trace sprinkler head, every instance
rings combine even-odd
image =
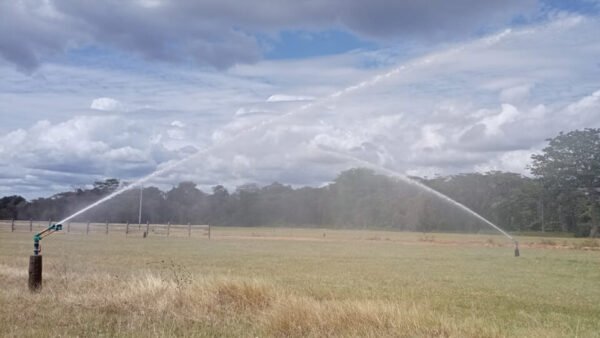
[[[518,242],[516,240],[515,242],[515,249],[514,253],[515,257],[519,257],[520,255]]]
[[[34,256],[38,256],[41,250],[40,245],[41,236],[39,234],[35,234],[37,235],[34,235]]]

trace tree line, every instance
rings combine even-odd
[[[228,226],[288,226],[350,228],[382,228],[412,231],[439,231],[468,232],[491,231],[485,224],[461,210],[415,186],[393,177],[384,176],[367,169],[357,168],[342,172],[329,184],[323,187],[308,187],[296,188],[276,182],[262,187],[255,184],[245,184],[231,191],[221,185],[215,185],[209,192],[201,191],[194,182],[182,182],[167,191],[152,187],[143,187],[142,221],[155,223],[206,224]],[[585,129],[560,134],[551,140],[541,154],[534,154],[529,168],[533,177],[507,172],[468,173],[430,178],[412,178],[456,200],[508,231],[555,231],[570,232],[580,236],[597,236],[600,216],[600,129]],[[63,192],[47,198],[39,198],[28,201],[19,195],[0,198],[0,219],[61,219],[107,195],[119,188],[121,183],[117,178],[93,183],[92,188]],[[114,222],[137,222],[139,213],[140,189],[131,189],[82,215],[73,221]]]

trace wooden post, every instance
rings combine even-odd
[[[90,234],[89,233],[90,221],[88,221],[86,227],[86,235]]]
[[[188,221],[188,237],[191,237],[191,225]]]
[[[42,286],[42,255],[31,255],[29,262],[29,277],[28,284],[30,291],[35,292],[39,291]]]
[[[30,227],[30,232],[34,231],[33,230],[33,222],[31,218],[30,217],[29,229]]]
[[[126,228],[126,236],[127,236],[129,232],[129,227],[130,223],[131,222],[127,221]]]
[[[13,217],[11,224],[11,232],[14,232],[15,228],[15,220]]]
[[[210,241],[211,237],[211,226],[212,225],[208,224],[208,238]]]
[[[171,222],[169,220],[167,228],[167,237],[169,237],[170,233]]]
[[[149,235],[149,221],[147,221],[146,228],[146,235]]]
[[[109,233],[109,223],[107,219],[106,223],[105,234],[108,235]]]

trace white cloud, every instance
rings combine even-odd
[[[540,149],[533,148],[521,150],[511,151],[502,154],[484,163],[478,164],[473,168],[480,172],[497,171],[495,170],[507,171],[524,174],[528,174],[527,166],[531,163],[531,155],[540,151],[538,150]]]
[[[122,105],[119,101],[112,98],[106,97],[101,97],[93,100],[90,106],[91,110],[92,109],[103,111],[118,111],[122,109]]]
[[[157,183],[168,184],[191,178],[205,186],[221,183],[233,185],[244,182],[268,183],[275,180],[293,184],[319,184],[334,177],[338,171],[357,164],[318,151],[324,147],[414,174],[447,174],[477,170],[510,170],[522,172],[531,152],[541,148],[545,140],[561,131],[600,126],[600,69],[598,61],[600,21],[584,17],[566,25],[550,24],[506,33],[493,41],[476,41],[420,57],[393,67],[378,63],[373,68],[364,65],[395,53],[388,51],[353,52],[341,55],[301,60],[262,61],[254,65],[240,65],[222,73],[173,69],[168,77],[160,67],[153,72],[138,73],[48,65],[39,70],[44,79],[32,80],[1,67],[0,108],[4,124],[0,126],[0,152],[1,164],[0,193],[22,193],[34,196],[58,189],[69,189],[69,182],[90,182],[98,177],[113,176],[130,179],[141,176],[197,149],[212,145],[215,149],[158,179]],[[132,107],[125,116],[86,110],[90,101],[80,97],[117,97]],[[317,97],[309,102],[279,97],[264,101],[275,93],[302,93],[294,96]],[[368,79],[388,71],[393,75],[379,77],[377,82]],[[340,97],[327,97],[337,91]]]
[[[567,111],[571,114],[574,115],[587,112],[591,110],[596,110],[596,113],[600,105],[600,89],[590,95],[582,98],[576,102],[571,104],[567,107]]]
[[[269,102],[274,102],[299,101],[310,101],[315,99],[314,97],[310,96],[289,95],[281,94],[276,94],[269,96],[266,101]]]
[[[519,85],[503,89],[500,93],[500,100],[503,102],[518,102],[528,98],[532,87],[531,85]]]
[[[440,148],[446,141],[445,137],[440,134],[438,131],[444,127],[441,125],[426,125],[421,128],[421,138],[413,144],[413,149],[420,151],[424,150],[429,151],[433,151]]]
[[[171,138],[175,140],[184,140],[185,138],[185,132],[178,128],[175,128],[167,130],[167,135]]]
[[[184,128],[186,126],[185,123],[182,122],[178,120],[175,120],[171,122],[171,126],[179,128]]]
[[[157,164],[178,156],[177,152],[170,152],[161,144],[154,144],[148,141],[153,135],[152,128],[145,128],[134,121],[114,116],[80,116],[55,124],[48,121],[41,121],[26,130],[21,129],[0,137],[0,144],[10,146],[0,147],[0,157],[8,160],[0,166],[4,171],[18,173],[19,182],[6,182],[0,178],[0,192],[10,191],[19,192],[23,186],[33,186],[40,184],[38,193],[52,192],[52,189],[70,189],[72,184],[90,183],[99,178],[112,176],[127,179],[136,178],[155,169]],[[47,181],[54,182],[50,186]]]
[[[486,135],[497,135],[502,133],[501,127],[507,124],[507,123],[514,122],[519,115],[517,108],[509,104],[502,104],[502,108],[499,113],[491,116],[486,117],[479,122],[486,127],[485,130]]]

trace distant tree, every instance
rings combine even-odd
[[[110,178],[103,181],[98,181],[94,182],[93,186],[93,190],[101,194],[108,194],[113,192],[119,188],[120,182],[118,179],[114,178]]]
[[[103,217],[110,222],[130,222],[137,223],[139,216],[139,209],[140,193],[139,189],[132,189],[125,192],[108,201],[102,205],[98,207],[99,215],[97,212],[95,219],[99,220]],[[147,200],[146,192],[144,191],[145,196],[143,198]],[[142,209],[147,209],[145,205]]]
[[[231,222],[231,216],[233,212],[230,201],[230,195],[228,191],[225,187],[221,185],[217,185],[212,188],[212,195],[209,196],[208,202],[210,213],[208,221],[212,224],[221,225],[226,225]]]
[[[233,221],[237,224],[244,226],[257,226],[261,222],[260,217],[261,212],[259,202],[259,198],[260,188],[255,184],[245,184],[237,187],[235,193],[233,194],[234,200],[234,208]]]
[[[532,155],[532,162],[530,169],[533,174],[540,178],[557,194],[565,194],[572,195],[576,193],[583,195],[587,199],[588,207],[588,214],[591,221],[590,237],[597,236],[600,222],[600,129],[587,128],[583,130],[577,130],[566,133],[561,133],[557,136],[547,140],[550,144],[542,150],[542,154]]]
[[[196,184],[188,181],[179,183],[178,185],[167,192],[166,197],[167,210],[166,217],[175,222],[183,224],[188,222],[193,223],[198,223],[205,222],[206,218],[204,215],[206,207],[204,206],[206,198],[206,194],[197,188]]]
[[[143,198],[142,219],[154,223],[164,222],[168,221],[166,216],[165,199],[165,193],[159,189],[155,187],[148,187],[143,189]]]
[[[342,227],[354,226],[363,228],[374,227],[385,227],[389,228],[401,226],[404,222],[404,217],[407,211],[408,202],[414,195],[414,191],[410,187],[402,185],[395,179],[387,176],[379,175],[369,169],[359,168],[345,171],[340,173],[328,190],[329,206],[329,218],[333,224]]]
[[[209,194],[203,192],[192,182],[182,182],[165,193],[155,187],[144,187],[143,194],[142,221],[202,224],[255,226],[259,225],[282,226],[326,226],[364,228],[392,228],[403,230],[475,232],[482,229],[481,222],[459,209],[412,185],[391,177],[384,176],[367,169],[351,169],[340,173],[332,183],[320,188],[308,187],[296,188],[276,182],[263,187],[253,184],[247,184],[239,187],[232,194],[222,185],[214,186]],[[414,178],[466,205],[507,230],[539,230],[538,214],[539,194],[537,181],[517,174],[496,172],[482,174],[475,173],[425,179]],[[39,198],[32,201],[14,202],[18,218],[51,219],[56,220],[72,214],[118,188],[120,184],[116,178],[93,183],[93,188],[81,188],[56,194],[48,198]],[[73,221],[112,222],[138,221],[140,195],[138,189],[125,192],[79,216]],[[578,208],[551,208],[545,213],[556,219],[562,214],[566,224],[571,222],[572,216],[580,213]],[[544,204],[551,206],[559,200],[562,206],[568,206],[569,197],[549,199]],[[15,214],[14,207],[5,207],[0,209],[7,219]]]
[[[534,180],[515,173],[495,171],[483,173],[468,173],[430,179],[424,181],[424,183],[463,204],[492,222],[508,230],[534,230],[536,219],[537,196],[535,192],[536,184]],[[460,216],[455,211],[459,209],[439,206],[439,203],[430,203],[429,210],[435,204],[434,210],[444,208],[444,215],[437,213],[448,222],[455,223],[451,229],[466,231],[474,231],[480,228],[481,223],[474,218],[467,215],[462,211]],[[432,217],[428,214],[429,224]]]
[[[28,202],[21,196],[13,195],[15,196],[7,196],[0,199],[0,219],[15,219],[19,218],[19,209]]]

